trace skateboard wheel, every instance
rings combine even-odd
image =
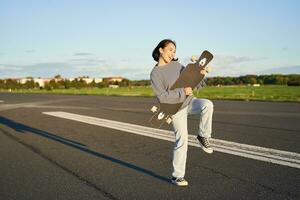
[[[166,121],[167,124],[170,124],[172,121],[173,120],[169,117]]]
[[[191,58],[191,60],[192,62],[196,62],[197,60],[197,56],[193,55]]]
[[[153,106],[151,109],[151,111],[154,112],[152,113],[157,112],[157,106]]]

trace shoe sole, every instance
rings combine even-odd
[[[214,153],[213,152],[213,149],[209,149],[205,148],[199,141],[199,144],[202,150],[207,153],[210,154]]]
[[[177,182],[173,181],[171,181],[173,185],[180,186],[188,186],[188,183],[187,182],[185,183],[178,184]]]

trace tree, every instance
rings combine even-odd
[[[21,83],[20,85],[16,80],[11,79],[7,79],[5,83],[6,86],[4,87],[7,89],[17,89],[21,87]]]
[[[55,79],[61,79],[62,78],[61,75],[57,74],[59,75],[54,76]]]
[[[0,88],[4,89],[6,86],[4,80],[0,79]]]
[[[122,81],[118,83],[120,87],[128,87],[129,86],[130,88],[131,84],[130,80],[126,79],[123,79]]]
[[[67,79],[64,81],[64,87],[65,89],[69,89],[71,86],[71,81]]]
[[[49,87],[52,89],[58,89],[58,85],[55,80],[56,79],[51,79],[49,83]]]
[[[87,85],[90,87],[97,87],[97,85],[95,81],[95,80],[94,78],[92,82]]]
[[[287,83],[288,86],[300,86],[300,75],[291,75]]]
[[[35,88],[35,84],[33,80],[28,80],[24,83],[26,84],[23,84],[23,88],[27,89],[31,89]]]

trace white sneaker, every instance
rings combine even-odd
[[[210,154],[213,153],[213,148],[211,146],[208,138],[202,137],[198,135],[197,138],[199,142],[200,146],[205,152]]]
[[[172,177],[171,180],[172,184],[179,186],[187,186],[188,184],[188,183],[184,178],[180,178]]]

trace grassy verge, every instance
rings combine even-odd
[[[259,101],[277,101],[296,102],[300,102],[300,87],[294,86],[264,86],[260,87],[244,86],[235,86],[231,87],[209,87],[197,92],[196,91],[196,96],[205,98],[214,99],[223,99],[236,100]]]
[[[244,86],[228,86],[226,87],[206,87],[199,91],[195,91],[194,95],[200,98],[217,99],[237,100],[256,101],[275,101],[296,102],[300,102],[300,87],[294,86],[264,86],[260,87]],[[25,89],[21,90],[12,90],[11,93],[27,93],[68,94],[102,95],[129,96],[152,96],[154,95],[151,87],[138,87],[130,88],[127,87],[123,88],[96,88],[74,89],[64,89],[42,90],[37,89],[29,90]],[[0,92],[9,92],[6,90],[0,90]]]

